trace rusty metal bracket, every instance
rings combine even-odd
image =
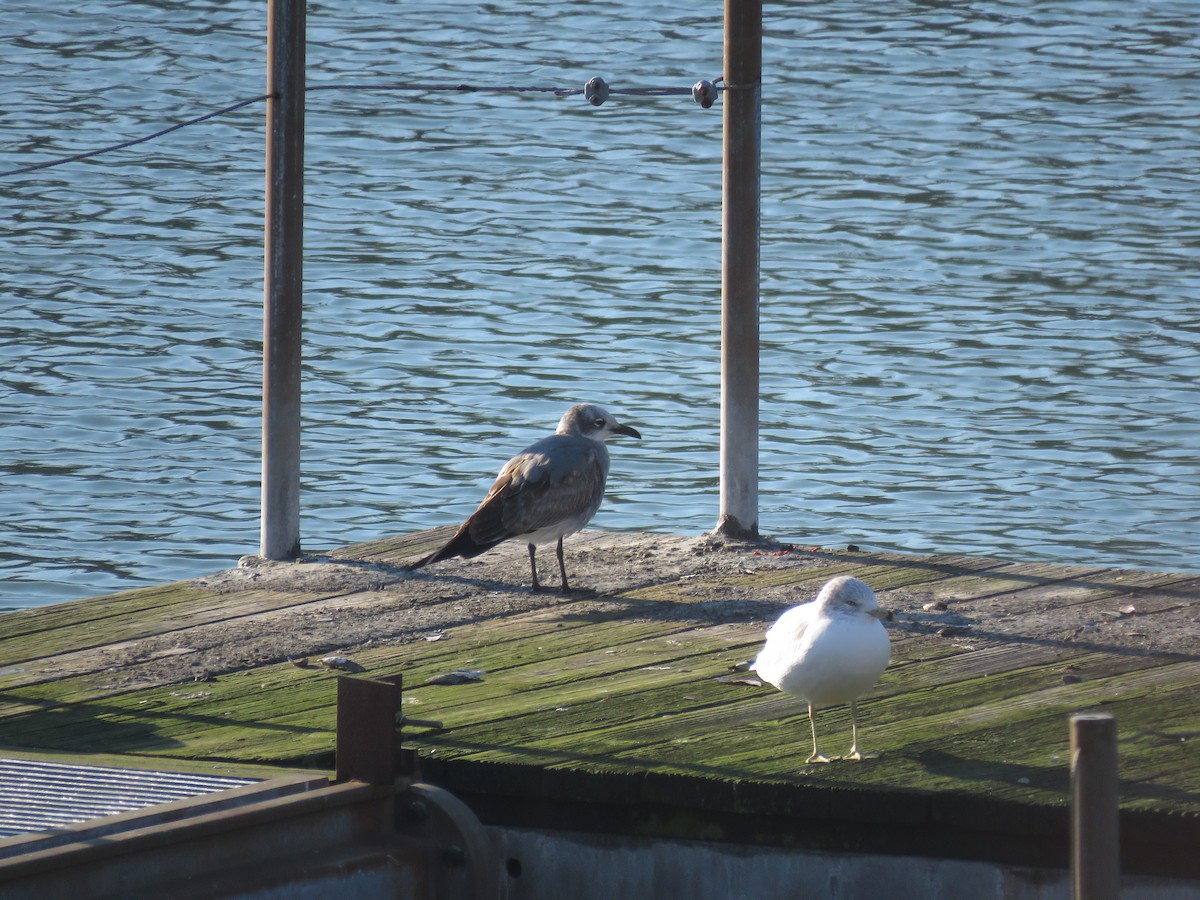
[[[464,802],[442,788],[422,783],[397,784],[397,778],[416,778],[416,754],[402,749],[400,727],[407,721],[400,711],[402,698],[402,678],[398,675],[384,678],[338,677],[337,712],[336,781],[356,780],[378,785],[397,785],[394,807],[395,842],[392,850],[395,858],[406,857],[427,875],[431,896],[456,900],[491,900],[499,897],[501,878],[499,854],[479,819]],[[421,722],[438,728],[441,723]]]
[[[335,777],[337,782],[355,780],[377,785],[391,785],[397,776],[400,736],[395,725],[401,702],[402,684],[401,675],[384,678],[371,678],[339,676],[337,686],[336,750]]]
[[[428,871],[437,896],[453,900],[499,900],[502,878],[500,854],[480,820],[464,802],[444,789],[426,783],[414,783],[396,796],[395,825],[398,838],[409,837],[414,843],[422,842],[429,848]]]

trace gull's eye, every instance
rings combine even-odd
[[[605,427],[606,423],[604,419],[599,418],[595,420],[593,424],[596,429],[601,429]]]

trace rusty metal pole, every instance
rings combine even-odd
[[[303,223],[303,184],[306,0],[268,0],[268,44],[266,180],[261,527],[260,554],[267,559],[291,559],[299,555],[300,409]]]
[[[724,138],[722,248],[722,311],[720,507],[716,531],[733,536],[756,536],[758,527],[760,159],[761,125],[762,0],[725,0],[725,52],[723,112]]]
[[[1106,713],[1072,715],[1070,722],[1071,860],[1073,900],[1118,900],[1120,889],[1119,842],[1119,783],[1118,779],[1115,718]]]

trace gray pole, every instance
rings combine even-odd
[[[720,462],[720,508],[716,531],[733,536],[757,536],[758,524],[759,287],[762,0],[725,0],[725,82],[728,89],[723,95],[724,148],[723,184],[721,417]]]
[[[291,559],[299,555],[300,399],[302,288],[304,107],[305,73],[305,0],[268,0],[268,82],[266,177],[261,532],[260,555],[269,559]]]
[[[1072,715],[1070,722],[1071,865],[1074,900],[1118,900],[1120,889],[1119,844],[1119,783],[1118,779],[1115,718],[1106,713]]]

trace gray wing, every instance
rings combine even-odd
[[[478,544],[494,544],[513,536],[527,534],[573,519],[591,520],[603,498],[608,468],[608,454],[603,445],[590,440],[557,435],[538,442],[505,464],[485,499],[464,525]]]
[[[766,632],[764,644],[751,667],[770,682],[778,686],[779,681],[792,663],[796,650],[801,644],[811,622],[811,611],[806,609],[804,604],[787,609]]]

